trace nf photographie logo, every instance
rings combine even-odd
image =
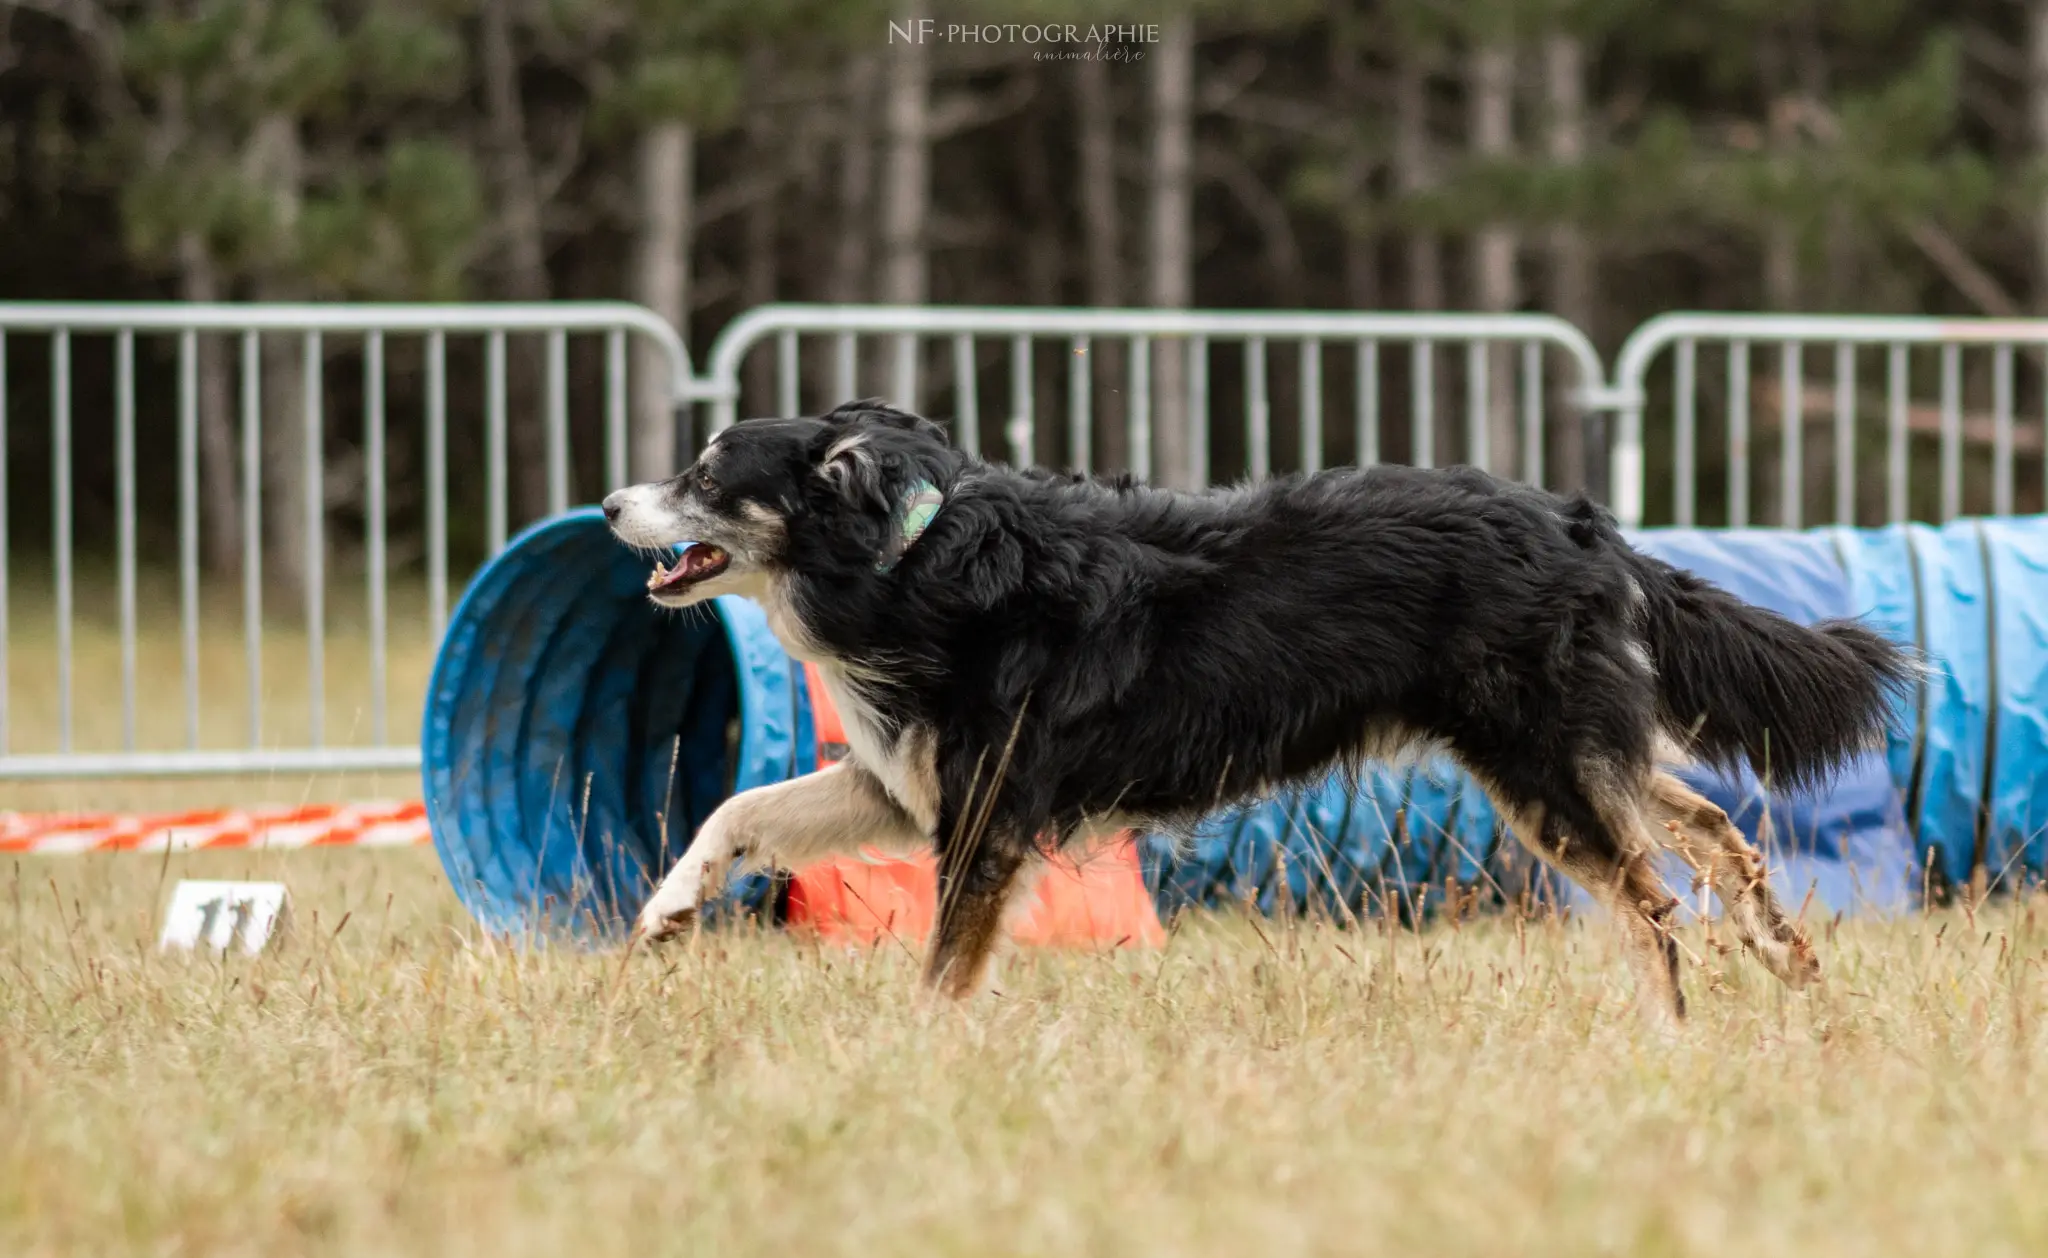
[[[1074,60],[1093,59],[1132,61],[1143,59],[1143,49],[1131,46],[1160,42],[1160,24],[1121,25],[1038,23],[941,23],[931,19],[890,20],[889,44],[924,44],[931,43],[997,45],[1011,44],[1031,47],[1035,57],[1044,60]]]

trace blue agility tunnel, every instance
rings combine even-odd
[[[647,561],[613,540],[598,509],[584,509],[549,520],[524,532],[479,572],[451,618],[430,682],[421,743],[427,816],[443,867],[462,901],[487,928],[504,933],[612,934],[631,913],[711,810],[735,791],[786,779],[816,767],[808,706],[796,670],[768,631],[762,611],[742,599],[722,599],[686,614],[663,614],[645,598]],[[761,893],[760,880],[738,893]]]
[[[452,617],[430,685],[422,742],[427,813],[443,865],[462,900],[487,927],[505,933],[568,931],[601,937],[614,933],[709,812],[731,793],[815,769],[815,746],[802,678],[751,603],[729,598],[688,614],[660,614],[644,597],[646,561],[612,540],[598,511],[586,508],[530,528],[480,571]],[[1770,852],[1781,895],[1795,905],[1810,893],[1828,910],[1905,907],[1927,886],[1962,883],[1980,863],[1995,880],[2042,876],[2048,857],[2048,519],[2021,519],[1863,530],[1648,530],[1637,544],[1744,597],[1803,621],[1852,615],[1925,652],[1934,667],[1902,708],[1895,736],[1816,796],[1766,797],[1752,778],[1686,774]],[[1340,915],[1425,907],[1448,885],[1512,894],[1531,869],[1478,790],[1450,765],[1432,762],[1330,780],[1209,818],[1186,854],[1147,840],[1146,874],[1162,913],[1191,904],[1248,903],[1270,912],[1320,910]],[[728,906],[763,906],[769,884],[758,877],[738,887]]]

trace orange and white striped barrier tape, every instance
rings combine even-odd
[[[218,809],[156,814],[0,812],[0,855],[23,855],[214,850],[285,850],[324,847],[403,847],[429,844],[431,837],[423,802],[401,802],[242,809]],[[912,944],[928,935],[936,910],[936,869],[928,856],[904,861],[851,857],[824,859],[795,872],[790,895],[790,924],[816,930],[825,936],[872,943],[887,935]],[[1144,884],[1134,849],[1124,843],[1081,865],[1057,861],[1037,884],[1032,902],[1013,930],[1019,943],[1051,945],[1158,946],[1164,935]]]
[[[0,854],[62,854],[117,851],[288,849],[334,846],[385,847],[423,845],[432,841],[423,803],[418,801],[239,809],[217,809],[155,814],[108,813],[90,814],[0,812]]]

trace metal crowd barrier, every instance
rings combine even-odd
[[[635,426],[703,413],[711,433],[750,413],[798,413],[869,393],[952,419],[957,441],[976,453],[1200,486],[1349,461],[1465,462],[1546,484],[1545,450],[1559,421],[1611,414],[1609,502],[1624,523],[1802,523],[1821,499],[1840,523],[2012,512],[2024,496],[2016,464],[2042,453],[2048,420],[2020,417],[2048,343],[2048,321],[1676,314],[1650,320],[1624,343],[1612,377],[1582,331],[1552,316],[773,305],[746,312],[719,335],[700,377],[675,331],[649,310],[616,302],[499,305],[0,304],[0,779],[404,770],[418,765],[417,745],[393,734],[387,687],[391,525],[388,360],[400,346],[416,369],[426,630],[437,639],[448,617],[450,496],[481,511],[480,543],[464,557],[495,555],[515,525],[508,353],[535,351],[546,515],[568,508],[596,483],[625,483]],[[328,597],[336,572],[323,447],[331,396],[361,382],[361,567],[369,661],[362,694],[339,696],[367,712],[367,741],[336,746],[325,735]],[[115,746],[76,745],[73,694],[79,455],[112,458],[111,521],[122,715]],[[202,735],[199,503],[230,494],[240,527],[240,668],[247,709],[234,745]],[[162,485],[137,469],[137,435],[160,416],[175,434],[178,681],[139,675],[138,492]],[[307,729],[264,728],[265,509],[300,512],[302,586],[291,627],[305,632]],[[265,346],[296,339],[301,502],[264,503]],[[8,429],[40,387],[47,391],[50,512],[47,553],[9,546],[9,493],[38,472],[7,465]],[[201,486],[199,474],[201,337],[231,354],[237,486]],[[55,729],[9,732],[9,672],[56,679]],[[43,581],[45,560],[55,622],[28,639],[9,604],[10,582]],[[450,397],[480,414],[481,450],[450,465]],[[141,739],[137,709],[182,702],[180,738]],[[110,341],[110,382],[81,375],[81,351],[92,341]],[[572,477],[572,433],[598,434],[582,487]],[[1857,502],[1858,469],[1883,464],[1882,502]],[[450,384],[450,345],[479,365],[473,379]],[[599,343],[596,370],[573,371],[570,344]],[[153,338],[169,338],[174,368],[137,353]],[[1099,446],[1113,437],[1122,448],[1116,469]],[[336,371],[329,358],[360,360],[361,373]],[[1756,448],[1776,423],[1775,459]],[[1757,511],[1772,475],[1776,511]],[[1829,429],[1823,441],[1806,431],[1816,414]],[[80,435],[108,431],[110,453]]]
[[[1835,524],[1899,523],[1918,516],[1946,521],[1963,514],[2011,515],[2016,501],[2015,443],[2024,434],[2032,454],[2042,453],[2042,420],[2018,427],[2016,373],[2022,357],[2039,369],[2041,349],[2048,344],[2048,320],[1951,319],[1906,317],[1671,313],[1654,318],[1634,331],[1617,356],[1612,401],[1619,418],[1616,448],[1630,450],[1630,474],[1617,476],[1618,513],[1640,517],[1645,486],[1642,459],[1645,407],[1652,398],[1651,375],[1661,359],[1669,358],[1671,520],[1681,526],[1692,526],[1700,514],[1702,403],[1715,388],[1723,395],[1719,431],[1725,462],[1722,523],[1735,528],[1759,522],[1754,506],[1757,474],[1770,455],[1756,447],[1758,410],[1777,427],[1775,524],[1792,528],[1807,523],[1807,498],[1821,499]],[[1859,511],[1857,467],[1872,457],[1861,450],[1864,417],[1881,421],[1883,499]],[[1966,455],[1970,446],[1989,447],[1984,489],[1967,494]],[[1937,402],[1915,402],[1914,383],[1931,375],[1939,382]],[[1910,457],[1915,433],[1938,448],[1932,464]],[[1808,459],[1816,454],[1826,462],[1826,484],[1810,484]],[[1805,430],[1814,414],[1826,421],[1827,440],[1813,443]],[[1701,369],[1702,348],[1722,360],[1723,378]],[[1864,379],[1864,368],[1882,363],[1881,385]],[[1926,509],[1915,511],[1915,489]]]
[[[628,338],[644,338],[668,367],[658,387],[675,400],[689,397],[692,377],[686,351],[674,330],[650,311],[623,302],[498,305],[76,304],[0,303],[0,779],[381,770],[417,766],[417,742],[392,740],[387,702],[386,349],[397,338],[419,338],[424,358],[424,542],[429,630],[437,638],[447,618],[448,561],[447,352],[450,337],[475,336],[483,342],[485,529],[490,554],[502,548],[509,532],[507,338],[538,337],[545,359],[542,403],[548,512],[571,505],[568,342],[575,335],[603,337],[603,465],[608,483],[627,478]],[[102,336],[112,340],[112,438],[122,720],[118,750],[74,747],[75,460],[78,448],[74,356],[78,340]],[[241,591],[247,712],[245,740],[237,747],[201,747],[199,509],[202,493],[234,495],[235,486],[199,486],[199,337],[230,336],[238,346]],[[138,339],[175,337],[177,555],[183,746],[141,747],[137,737],[138,676],[136,390]],[[369,744],[330,747],[324,736],[328,530],[325,491],[326,363],[329,337],[355,337],[362,361],[363,559],[369,642]],[[306,647],[308,728],[301,741],[279,740],[264,725],[264,336],[294,335],[299,342],[302,501],[268,506],[302,512],[301,590]],[[50,563],[56,629],[48,655],[17,662],[10,654],[8,503],[8,347],[27,334],[47,341],[51,494]],[[53,670],[58,696],[53,750],[23,755],[10,750],[8,672],[23,665]],[[148,679],[153,699],[171,689]]]

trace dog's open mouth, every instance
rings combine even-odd
[[[691,543],[682,550],[672,567],[657,563],[648,578],[647,587],[650,593],[672,592],[683,589],[714,577],[726,570],[730,561],[729,555],[719,547],[703,543]]]

